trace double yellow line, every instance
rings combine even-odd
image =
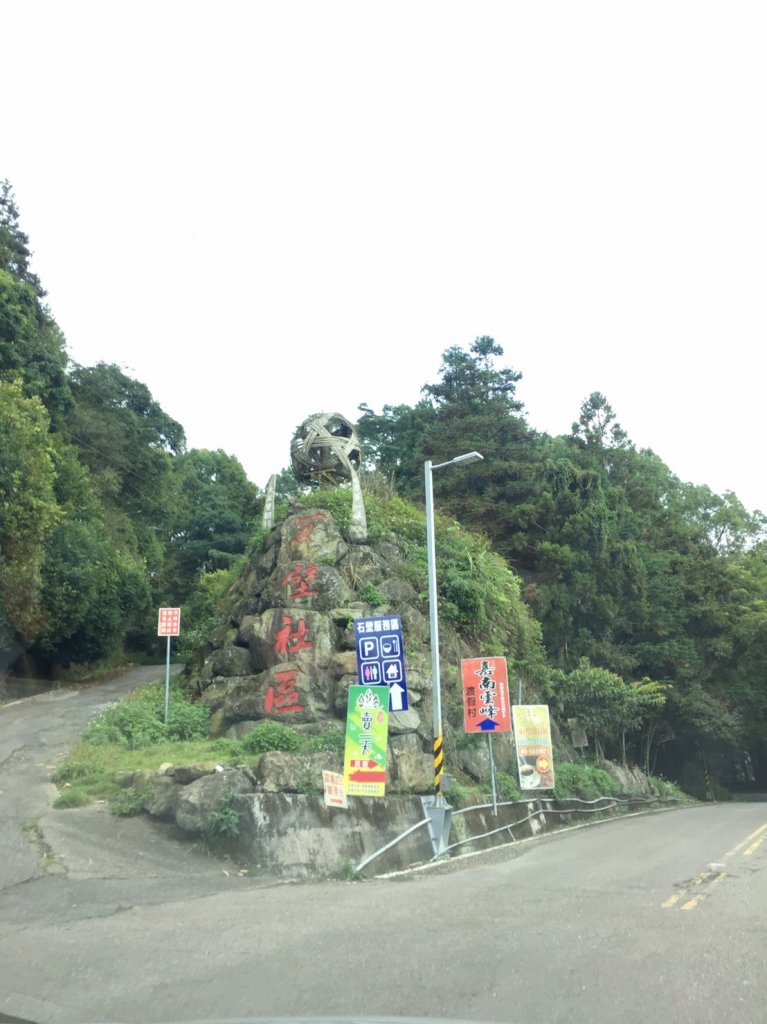
[[[703,871],[679,892],[671,896],[660,905],[664,909],[673,908],[680,904],[679,909],[687,911],[695,909],[716,884],[727,876],[726,872],[712,864],[709,870]],[[721,860],[725,861],[743,850],[743,857],[750,857],[767,838],[767,823],[757,829],[725,854]],[[704,883],[708,883],[705,890],[699,889]]]
[[[755,851],[767,837],[767,824],[764,824],[748,836],[740,843],[725,854],[725,859],[734,855],[738,852],[752,840],[755,840],[744,852],[743,856],[751,856]]]

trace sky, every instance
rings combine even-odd
[[[0,177],[10,179],[51,309],[77,363],[114,362],[147,385],[166,411],[184,426],[190,446],[224,450],[237,457],[258,486],[288,463],[291,433],[308,414],[325,409],[356,419],[358,405],[415,404],[425,383],[437,381],[443,350],[489,334],[505,349],[502,364],[523,372],[517,390],[532,428],[552,434],[568,433],[586,396],[601,390],[637,448],[651,447],[681,479],[736,493],[748,508],[767,509],[763,452],[767,257],[767,138],[765,130],[767,4],[760,2],[578,0],[265,2],[0,0],[4,97],[0,145]]]

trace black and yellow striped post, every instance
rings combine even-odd
[[[441,793],[441,786],[444,769],[444,752],[442,731],[440,727],[439,733],[433,742],[434,760],[434,784],[435,794]]]

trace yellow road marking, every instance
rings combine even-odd
[[[766,837],[763,835],[758,839],[748,848],[744,851],[743,855],[744,857],[752,855],[754,851],[758,848]]]
[[[767,838],[767,822],[753,832],[725,854],[723,860],[733,856],[746,847],[743,853],[744,857],[751,856]],[[661,904],[661,908],[666,909],[674,907],[683,899],[690,897],[690,893],[693,888],[699,886],[712,876],[712,871],[708,870],[701,873],[684,887],[681,891],[671,896]],[[679,908],[683,910],[693,910],[705,896],[701,894],[690,898]],[[720,872],[711,879],[712,885],[720,881],[725,877],[725,872]]]
[[[682,905],[681,910],[691,910],[698,906],[706,897],[711,892],[710,887],[707,891],[695,896]],[[712,887],[726,877],[724,871],[712,879],[711,886]]]
[[[673,906],[687,894],[684,892],[680,892],[680,893],[673,895],[662,904],[662,908],[669,908]]]
[[[690,891],[694,886],[700,886],[705,880],[711,876],[712,872],[706,871],[699,875],[680,892],[670,897],[660,905],[662,908],[667,909],[672,908],[683,899],[690,898],[678,909],[685,910],[691,910],[698,906],[700,902],[704,900],[710,891],[710,888],[694,896],[690,897]],[[724,871],[711,878],[710,886],[712,887],[719,882],[727,875]]]
[[[767,830],[767,824],[764,824],[753,832],[723,856],[726,858],[734,855],[752,840]]]

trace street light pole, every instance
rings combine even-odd
[[[433,498],[433,471],[446,466],[469,464],[483,459],[482,455],[475,451],[455,457],[448,461],[434,465],[427,459],[424,464],[428,584],[431,659],[432,675],[433,729],[434,781],[435,793],[439,799],[441,782],[444,769],[444,757],[442,727],[441,688],[439,653],[438,608],[436,572],[434,507]]]

